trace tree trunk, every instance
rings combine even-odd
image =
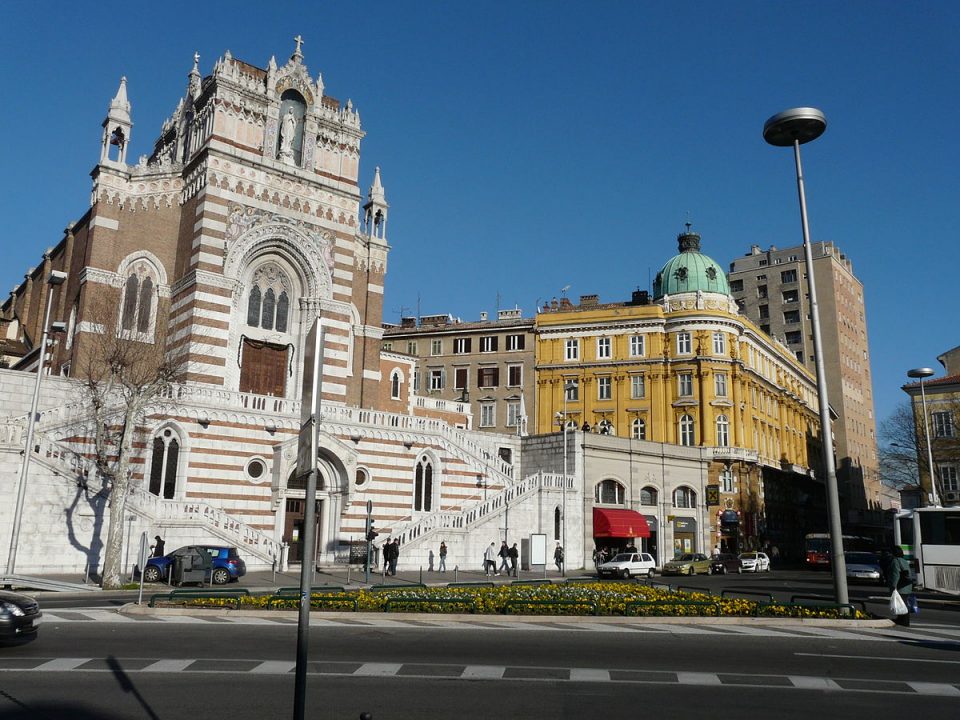
[[[123,584],[123,569],[122,565],[123,537],[126,503],[129,486],[129,464],[133,435],[133,422],[125,422],[120,444],[110,495],[109,525],[104,557],[104,565],[101,585],[103,589],[120,589]]]

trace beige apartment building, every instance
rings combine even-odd
[[[826,373],[830,404],[837,416],[833,427],[839,488],[846,513],[844,520],[850,531],[870,532],[878,525],[881,502],[871,370],[863,284],[854,274],[851,260],[831,242],[817,242],[812,247]],[[767,251],[754,244],[746,255],[730,263],[729,279],[731,290],[743,313],[774,338],[784,343],[791,353],[811,371],[816,372],[809,290],[802,246],[781,249],[771,246]]]
[[[400,325],[384,325],[383,350],[404,353],[418,359],[414,379],[414,392],[425,397],[468,402],[472,411],[472,429],[511,434],[521,434],[523,417],[534,417],[534,399],[532,391],[524,397],[524,385],[534,388],[534,361],[533,318],[523,318],[521,309],[498,310],[496,319],[490,319],[483,312],[479,321],[464,321],[447,314],[402,318]]]

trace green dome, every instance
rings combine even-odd
[[[688,231],[678,236],[679,254],[667,261],[654,280],[653,290],[654,298],[658,299],[664,296],[698,291],[731,295],[725,272],[714,260],[700,252],[700,234]]]

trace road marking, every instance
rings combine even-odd
[[[589,668],[571,668],[569,680],[574,681],[594,682],[598,681],[605,682],[610,682],[610,675],[608,670],[604,670]]]
[[[57,658],[46,662],[33,669],[37,671],[65,671],[72,670],[90,661],[90,658]]]
[[[505,667],[499,666],[467,666],[461,675],[462,679],[501,679],[506,669]]]
[[[284,674],[288,673],[295,667],[296,663],[289,661],[282,661],[271,660],[265,661],[248,671],[253,674]]]
[[[195,662],[195,659],[166,659],[159,660],[143,668],[140,672],[180,672]]]
[[[718,676],[712,673],[688,672],[677,672],[677,681],[681,684],[704,685],[720,685],[722,684]]]
[[[960,690],[952,685],[941,683],[917,682],[907,682],[908,685],[918,693],[923,695],[960,696]]]
[[[802,689],[831,690],[844,690],[838,684],[831,679],[827,678],[804,676],[788,676],[789,681],[797,688]]]
[[[353,676],[394,676],[400,669],[403,663],[365,663],[355,670]]]
[[[794,653],[794,655],[801,656],[847,659],[866,660],[875,660],[899,662],[933,663],[940,664],[960,664],[960,661],[953,660],[926,659],[914,658],[871,656],[832,654],[810,653]]]

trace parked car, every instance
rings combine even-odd
[[[855,582],[871,582],[885,585],[885,578],[879,554],[867,552],[848,552],[844,554],[846,569],[846,575],[849,580]]]
[[[739,557],[743,565],[744,572],[768,572],[771,568],[770,559],[764,552],[746,552],[740,554]]]
[[[38,602],[31,597],[18,593],[6,591],[0,591],[0,642],[9,642],[21,638],[35,635],[42,616]]]
[[[213,584],[225,584],[238,579],[246,574],[246,566],[244,561],[240,558],[236,547],[205,545],[195,545],[182,547],[162,557],[148,559],[144,573],[144,581],[149,582],[156,582],[166,580],[173,566],[175,557],[191,555],[198,553],[205,553],[210,556],[212,564],[212,575],[211,580]]]
[[[702,554],[686,553],[675,559],[664,564],[662,571],[662,575],[681,575],[710,574],[711,560]]]
[[[712,556],[711,560],[710,571],[712,574],[743,573],[743,565],[741,560],[735,555],[731,553],[720,553]]]
[[[654,558],[647,553],[620,553],[598,567],[598,576],[603,577],[607,576],[614,577],[629,578],[633,576],[645,576],[649,578],[653,577],[656,565]]]

